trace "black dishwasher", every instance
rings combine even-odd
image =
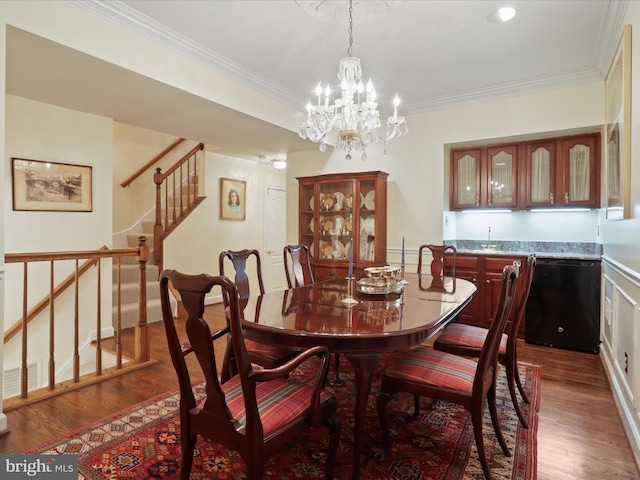
[[[525,341],[529,343],[589,352],[598,353],[600,340],[600,261],[564,259],[538,258],[526,308],[525,327]]]

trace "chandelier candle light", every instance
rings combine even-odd
[[[387,130],[385,136],[380,136],[377,131],[380,126],[380,119],[376,101],[376,93],[370,78],[366,84],[366,96],[362,98],[365,88],[363,83],[360,59],[352,56],[353,34],[353,0],[349,0],[349,44],[346,57],[340,60],[338,78],[341,82],[341,96],[330,105],[331,88],[328,84],[323,90],[320,82],[316,88],[317,101],[315,105],[309,101],[307,105],[307,119],[301,126],[300,135],[303,139],[307,138],[319,144],[320,151],[325,152],[327,136],[335,129],[337,133],[335,141],[335,148],[346,152],[346,159],[351,160],[351,149],[362,152],[362,160],[366,160],[366,146],[375,141],[384,141],[386,150],[386,142],[407,133],[408,129],[404,117],[397,114],[400,101],[397,92],[394,101],[393,116],[387,118]]]

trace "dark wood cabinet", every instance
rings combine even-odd
[[[299,185],[299,242],[308,246],[312,257],[315,279],[319,281],[347,275],[350,250],[353,244],[353,259],[356,276],[361,275],[364,267],[386,265],[387,197],[387,173],[379,171],[366,172],[331,174],[297,178]]]
[[[544,141],[526,143],[526,150],[525,194],[524,208],[552,208],[575,207],[598,208],[600,199],[600,134],[589,134]]]
[[[451,149],[450,162],[450,210],[483,209],[517,209],[574,207],[599,208],[600,198],[600,133],[594,133],[521,142]]]
[[[451,154],[451,190],[450,199],[453,210],[481,208],[518,208],[518,146],[514,145],[500,145],[487,147],[453,150]]]
[[[461,313],[457,320],[462,323],[488,328],[492,322],[500,292],[503,266],[509,265],[516,261],[520,261],[522,268],[521,275],[525,275],[526,257],[514,256],[498,256],[458,253],[456,263],[456,277],[468,280],[476,285],[477,290],[472,301]],[[524,338],[526,318],[519,328],[519,337]],[[451,257],[445,257],[445,263],[451,263]]]

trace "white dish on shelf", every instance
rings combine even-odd
[[[375,190],[371,190],[365,195],[364,200],[364,207],[370,210],[375,210]]]
[[[314,203],[314,196],[312,195],[310,199],[310,207],[313,212],[315,206]]]
[[[351,193],[349,193],[344,197],[343,202],[343,207],[346,209],[351,209],[353,205],[353,197]]]
[[[370,235],[374,235],[375,231],[375,217],[371,216],[367,218],[366,218],[363,223],[363,228],[366,233]]]
[[[364,201],[365,203],[365,198],[363,193],[360,192],[360,209],[365,208]]]

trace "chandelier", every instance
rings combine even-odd
[[[336,130],[335,148],[346,152],[345,159],[350,160],[352,150],[362,152],[362,160],[367,160],[366,147],[375,141],[384,141],[386,150],[386,142],[407,133],[408,129],[404,117],[397,114],[400,101],[397,92],[393,104],[393,116],[387,118],[386,133],[382,136],[377,132],[381,124],[376,101],[376,93],[370,78],[365,88],[362,79],[360,59],[352,56],[353,34],[353,0],[349,0],[349,43],[346,57],[341,59],[337,76],[341,83],[341,96],[330,105],[331,90],[329,84],[323,89],[320,82],[316,88],[317,101],[315,105],[309,101],[307,105],[307,119],[301,126],[299,135],[304,139],[308,139],[319,144],[320,151],[325,152],[327,137],[332,131]]]

